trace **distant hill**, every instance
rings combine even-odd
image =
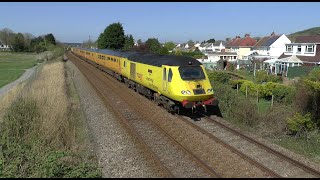
[[[301,31],[296,32],[291,34],[287,36],[291,41],[293,41],[296,39],[294,38],[298,36],[309,35],[320,35],[320,27],[316,27],[312,28]]]

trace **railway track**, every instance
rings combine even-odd
[[[115,112],[117,116],[123,123],[145,148],[161,168],[167,175],[169,177],[183,177],[172,170],[166,164],[156,151],[152,149],[151,145],[147,143],[145,138],[141,136],[138,126],[141,126],[141,123],[151,123],[153,127],[156,127],[161,134],[166,136],[172,142],[191,158],[193,163],[194,162],[211,177],[224,177],[224,176],[216,172],[216,170],[201,157],[195,153],[188,147],[178,141],[176,136],[171,135],[166,128],[157,122],[150,119],[150,115],[144,115],[138,107],[134,105],[124,107],[120,102],[118,106],[111,105],[110,102],[115,100],[108,97],[109,94],[105,92],[101,82],[114,84],[108,88],[110,88],[115,92],[120,89],[113,89],[114,85],[118,87],[120,83],[110,76],[106,75],[103,77],[97,75],[98,71],[94,68],[89,68],[87,63],[83,61],[73,61],[83,73],[84,71],[91,72],[85,75],[89,81],[108,105]],[[180,116],[175,116],[179,119],[183,119],[183,122],[194,129],[195,129],[205,136],[233,152],[246,161],[265,172],[271,177],[287,177],[280,174],[253,158],[247,155],[236,148],[224,142],[220,139],[206,130],[185,119]],[[291,158],[287,157],[292,164],[299,164],[298,166],[316,177],[319,177],[319,172]],[[223,124],[208,117],[205,117],[204,119],[212,124],[215,123],[228,130],[237,133],[233,129]],[[255,140],[243,134],[238,136],[248,140],[254,142]],[[124,102],[130,95],[126,96],[121,96]],[[79,58],[69,54],[69,57],[77,58]],[[268,147],[270,152],[275,150]],[[135,113],[139,112],[139,116]],[[257,144],[261,143],[256,141]]]
[[[240,137],[244,140],[247,141],[261,149],[266,151],[269,152],[270,156],[275,156],[289,163],[293,166],[295,166],[312,175],[308,177],[320,177],[320,171],[317,170],[298,161],[276,150],[272,149],[272,148],[241,132],[228,126],[228,125],[222,123],[218,121],[213,118],[206,115],[202,113],[197,113],[201,116],[205,118],[201,118],[201,121],[207,121],[204,123],[210,123],[218,126],[230,132],[236,136]],[[225,142],[224,142],[214,135],[207,130],[201,127],[182,117],[180,117],[181,120],[200,131],[201,133],[205,134],[209,137],[222,143],[226,146],[232,149],[235,153],[239,154],[249,161],[264,169],[265,168],[268,172],[270,169],[270,173],[274,173],[276,176],[280,177],[284,177],[284,176],[274,170],[272,170],[269,168],[265,166],[260,164],[256,159],[249,156],[232,146]],[[274,169],[278,169],[275,166]]]
[[[74,58],[79,58],[69,54],[69,57],[84,74],[94,88],[99,94],[102,98],[105,103],[108,107],[112,109],[116,116],[126,128],[131,132],[138,141],[151,156],[153,159],[165,173],[169,177],[183,177],[186,175],[178,174],[171,169],[170,169],[165,165],[169,162],[163,162],[163,157],[159,156],[148,143],[138,130],[133,127],[142,126],[141,122],[145,121],[152,122],[147,120],[141,120],[144,118],[136,114],[134,110],[129,110],[129,106],[124,108],[124,104],[117,103],[112,105],[109,103],[114,101],[114,99],[110,99],[109,95],[101,82],[105,82],[105,84],[114,83],[114,82],[109,80],[115,80],[111,77],[108,77],[101,79],[101,76],[97,76],[97,73],[101,73],[95,69],[89,68],[85,66],[89,65],[84,62],[75,61]],[[221,177],[214,169],[210,167],[204,162],[196,156],[189,150],[183,147],[180,143],[176,141],[168,134],[162,129],[158,127],[159,130],[164,134],[178,147],[183,150],[184,156],[188,157],[188,163],[196,163],[195,165],[202,168],[203,171],[197,169],[197,174],[193,174],[197,176],[186,176],[188,177]],[[176,162],[180,162],[177,159]],[[139,120],[139,122],[136,121]]]

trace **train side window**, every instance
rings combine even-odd
[[[124,65],[123,65],[125,68],[126,63],[124,60]]]
[[[169,69],[168,78],[168,82],[171,82],[172,80],[173,74],[171,68]]]
[[[164,68],[163,71],[163,80],[166,80],[166,68]]]

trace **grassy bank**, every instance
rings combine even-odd
[[[97,160],[95,155],[90,152],[91,146],[89,139],[88,131],[81,111],[79,99],[69,75],[64,66],[64,63],[59,61],[50,61],[45,64],[30,83],[26,85],[22,88],[21,92],[9,107],[1,118],[0,133],[0,177],[97,177],[101,177],[101,172],[97,166]]]
[[[21,76],[24,72],[25,70],[23,69],[28,69],[36,65],[37,61],[36,54],[26,53],[16,53],[4,52],[0,52],[0,88],[5,85],[15,80]]]

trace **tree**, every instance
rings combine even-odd
[[[54,35],[50,33],[50,34],[45,35],[44,38],[46,44],[51,44],[56,45],[56,41],[54,36],[52,36]]]
[[[13,51],[17,52],[21,52],[25,50],[25,42],[24,37],[22,33],[19,33],[15,35],[14,40],[12,45],[13,47]]]
[[[215,39],[213,38],[211,39],[210,39],[207,41],[205,42],[210,43],[215,43]]]
[[[190,40],[186,43],[190,46],[188,47],[192,47],[196,44],[191,40]]]
[[[31,51],[31,41],[34,37],[32,34],[28,33],[24,33],[23,36],[24,36],[24,40],[25,50],[30,51]]]
[[[161,47],[161,50],[160,48],[159,54],[164,55],[168,55],[169,53],[168,49],[165,47]]]
[[[160,53],[161,45],[158,40],[159,39],[154,38],[150,38],[145,42],[147,43],[145,43],[151,53],[159,54]]]
[[[142,40],[140,39],[137,41],[139,47],[142,43]]]
[[[125,37],[124,30],[121,23],[117,22],[119,23],[114,23],[105,28],[104,32],[100,34],[99,38],[98,39],[98,48],[102,49],[106,48],[111,49],[123,49],[125,42]]]
[[[45,46],[44,38],[40,36],[36,38],[34,38],[32,39],[30,45],[30,49],[33,51],[37,52],[37,53],[46,51],[48,49]]]
[[[166,42],[164,45],[165,48],[167,48],[167,50],[173,50],[175,47],[175,43],[174,43],[170,41],[171,42]]]
[[[231,39],[232,38],[228,37],[225,39],[227,42],[231,40]]]
[[[262,37],[255,37],[252,39],[254,39],[258,42],[261,38]]]
[[[7,45],[12,45],[13,42],[15,37],[15,33],[10,29],[9,28],[5,28],[1,30],[0,33],[0,39]]]
[[[182,54],[180,50],[176,50],[175,53],[176,56],[182,56]]]
[[[90,48],[95,46],[95,42],[90,39],[86,41],[83,41],[82,46],[86,48]]]
[[[149,48],[144,44],[140,44],[139,46],[135,46],[133,47],[133,51],[144,53],[148,53],[149,52]]]
[[[123,50],[124,49],[125,50],[129,50],[133,48],[134,46],[134,40],[132,35],[126,35],[125,38],[125,42]]]

